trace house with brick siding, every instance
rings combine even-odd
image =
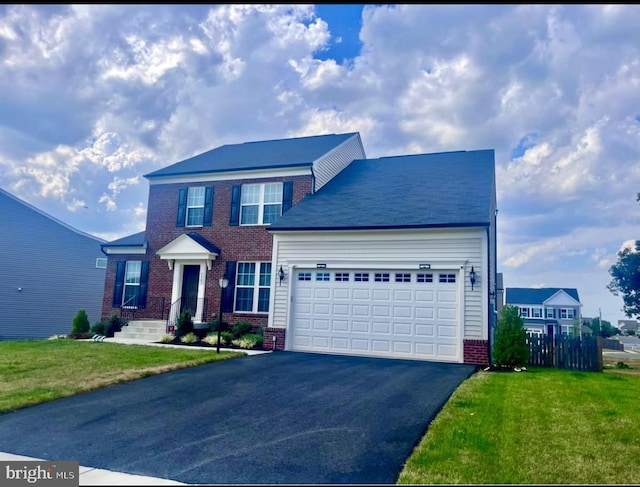
[[[494,150],[482,150],[406,155],[367,159],[359,133],[344,133],[226,145],[146,175],[150,185],[146,230],[103,245],[108,261],[103,308],[104,318],[115,312],[136,317],[130,323],[172,323],[182,310],[190,309],[196,323],[210,320],[221,308],[227,323],[244,321],[263,326],[265,349],[484,364],[489,363],[491,334],[496,312],[496,198]],[[230,285],[221,291],[218,282],[224,276]]]
[[[225,145],[145,175],[149,185],[146,229],[141,232],[101,245],[108,258],[102,314],[103,321],[115,313],[130,320],[131,329],[141,326],[139,336],[163,333],[165,322],[172,326],[182,311],[190,310],[195,323],[207,322],[217,314],[222,303],[223,320],[230,323],[246,321],[259,326],[267,323],[272,282],[272,236],[267,230],[268,226],[306,196],[318,190],[353,160],[366,157],[359,133],[345,133]],[[218,282],[225,275],[230,285],[221,293]]]

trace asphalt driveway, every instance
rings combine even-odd
[[[471,365],[288,352],[276,352],[249,356],[167,373],[0,415],[0,451],[50,460],[74,460],[85,466],[169,479],[192,484],[266,484],[395,483],[404,463],[425,432],[430,423],[459,384],[475,372],[476,367]]]

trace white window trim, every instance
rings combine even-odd
[[[262,264],[272,264],[268,261],[244,261],[236,263],[236,280],[234,288],[234,313],[243,313],[250,314],[265,315],[269,313],[269,310],[265,311],[258,311],[260,289],[270,289],[270,296],[272,292],[270,283],[271,279],[271,273],[270,275],[269,284],[266,286],[260,286],[260,276]],[[246,289],[252,288],[254,290],[253,295],[252,310],[236,310],[237,300],[237,293],[239,288]],[[252,286],[238,284],[239,272],[239,268],[241,264],[255,264],[254,277],[254,282]]]
[[[282,182],[274,181],[276,182],[264,183],[249,183],[240,185],[241,186],[239,217],[239,226],[267,226],[271,223],[262,223],[264,218],[264,208],[265,204],[264,200],[265,196],[265,188],[267,184],[279,184],[281,192],[280,205],[282,216],[283,198],[283,188],[284,186]],[[259,186],[259,195],[257,204],[242,204],[242,193],[247,186]],[[258,212],[257,223],[242,223],[243,206],[254,206],[258,205]],[[270,205],[275,203],[267,203]]]
[[[545,308],[545,319],[554,319],[554,308]]]
[[[142,266],[142,261],[126,261],[124,274],[123,278],[122,299],[122,307],[128,309],[132,309],[137,308],[137,299],[135,304],[131,305],[126,305],[126,292],[128,286],[134,286],[138,287],[138,291],[137,295],[139,295],[139,289],[141,276]],[[138,272],[137,277],[138,282],[131,283],[127,283],[127,276],[130,263],[131,264],[139,264]]]
[[[560,311],[560,319],[572,319],[577,316],[576,315],[574,308],[561,308]],[[567,315],[563,317],[563,314]]]
[[[531,307],[525,306],[520,306],[519,309],[519,313],[520,317],[530,318],[531,313],[530,308]],[[526,313],[525,311],[526,309]]]
[[[530,309],[530,314],[532,319],[544,319],[544,315],[543,308],[541,307],[535,306],[534,308],[533,305]],[[540,316],[534,316],[534,310],[536,310],[540,312]]]
[[[203,186],[193,186],[188,188],[187,193],[187,198],[185,214],[185,227],[194,228],[198,228],[203,227],[204,219],[204,213],[206,194],[206,188]],[[202,205],[189,205],[189,193],[193,190],[199,189],[201,188],[203,189],[202,196]],[[191,209],[197,209],[202,208],[202,216],[201,220],[199,224],[189,224],[189,213]]]

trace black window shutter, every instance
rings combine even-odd
[[[283,214],[292,207],[293,192],[293,181],[288,181],[283,183],[283,197],[282,212]]]
[[[203,222],[203,226],[211,226],[212,224],[213,201],[214,197],[214,187],[206,187],[205,192],[204,213]]]
[[[139,290],[137,306],[139,309],[143,309],[146,307],[147,293],[148,286],[149,266],[149,262],[144,260],[141,264],[140,285]]]
[[[184,227],[185,225],[186,208],[187,198],[187,190],[188,189],[184,188],[179,190],[178,201],[178,206],[176,224],[177,227]]]
[[[225,275],[229,282],[228,287],[224,289],[222,297],[222,308],[223,312],[233,312],[234,289],[235,287],[236,261],[227,261]]]
[[[241,185],[235,185],[232,187],[231,204],[230,217],[229,226],[238,226],[240,218],[240,209],[241,189]]]
[[[126,261],[120,261],[116,263],[116,273],[114,286],[113,299],[113,307],[120,307],[122,304],[123,291],[125,271]]]

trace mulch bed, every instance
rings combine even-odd
[[[214,348],[214,349],[218,346],[214,344],[213,345],[201,340],[198,340],[192,343],[185,343],[181,342],[179,338],[175,337],[173,341],[169,342],[155,342],[158,343],[183,346],[188,347],[195,347]],[[233,349],[241,351],[246,350],[255,350],[266,351],[271,349],[266,349],[262,346],[254,347],[250,349],[240,347],[230,343],[228,344],[221,344],[220,347],[222,349]]]

